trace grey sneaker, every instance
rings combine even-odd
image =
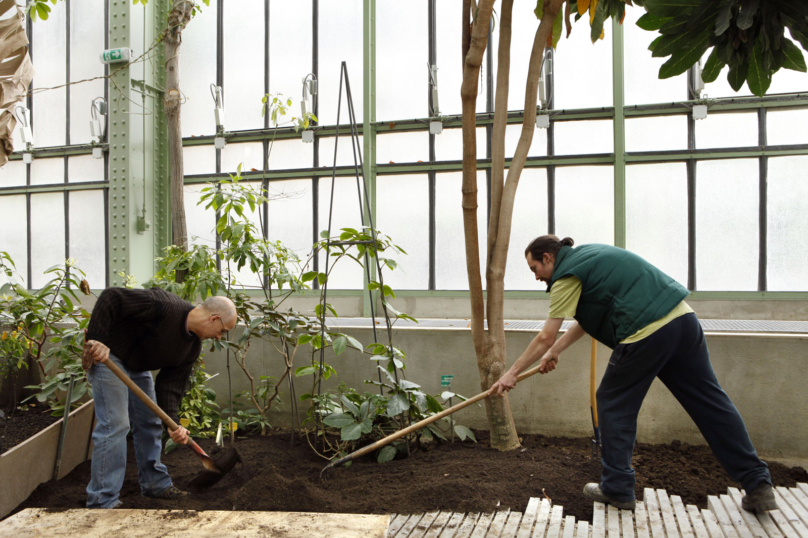
[[[760,514],[770,510],[776,510],[778,508],[771,485],[764,482],[752,491],[743,496],[741,504],[743,509],[752,512]]]
[[[583,495],[587,498],[594,501],[609,504],[619,509],[624,509],[633,510],[635,507],[635,500],[627,501],[617,501],[610,498],[601,491],[599,484],[595,483],[587,483],[583,490]]]
[[[160,499],[171,500],[175,500],[187,497],[191,494],[186,491],[181,490],[173,485],[161,493],[156,495],[149,495],[149,497]]]

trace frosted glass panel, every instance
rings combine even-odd
[[[442,133],[435,138],[436,161],[461,161],[463,157],[462,136],[462,129],[444,129]],[[483,126],[476,129],[477,154],[477,159],[486,159],[486,130]]]
[[[636,21],[646,12],[642,9],[627,8],[624,23],[625,104],[629,105],[655,103],[666,103],[687,100],[687,79],[685,73],[672,78],[662,80],[658,78],[659,68],[670,58],[653,58],[647,46],[660,35],[655,31],[646,31],[636,26]],[[708,91],[711,97],[713,92]]]
[[[267,197],[271,200],[268,204],[268,213],[269,221],[268,238],[272,240],[281,240],[285,246],[294,250],[301,259],[301,264],[305,263],[312,251],[312,221],[313,207],[312,180],[308,179],[275,181],[269,183]]]
[[[758,159],[738,159],[737,160],[703,161],[697,163],[696,210],[696,269],[697,275],[696,286],[698,290],[721,291],[753,291],[757,289],[758,273],[759,202],[758,185]]]
[[[184,175],[208,174],[212,174],[216,173],[216,151],[213,145],[205,145],[201,146],[187,146],[183,148],[183,163]],[[226,149],[230,146],[226,146]]]
[[[783,93],[798,92],[803,93],[808,90],[808,74],[787,69],[781,69],[773,75],[771,84],[767,92],[768,95]],[[798,42],[791,41],[799,48],[802,48]]]
[[[641,256],[675,279],[683,285],[687,287],[688,257],[687,189],[687,178],[686,163],[662,163],[661,164],[633,165],[626,167],[626,245],[627,249]]]
[[[341,62],[346,62],[351,89],[356,121],[363,122],[363,25],[362,0],[343,0],[339,2],[320,2],[319,7],[319,96],[320,124],[331,125],[336,123],[340,84]],[[339,122],[346,125],[349,121],[346,88],[343,81],[342,102]],[[377,66],[384,60],[378,57]]]
[[[36,289],[40,288],[52,278],[52,274],[44,275],[43,272],[54,265],[64,263],[66,258],[65,251],[64,193],[31,194],[31,233],[32,277],[31,288]]]
[[[387,164],[391,161],[395,163],[412,163],[421,161],[425,162],[429,162],[429,134],[425,131],[417,131],[419,132],[394,133],[377,136],[376,142],[377,160],[378,164]]]
[[[614,145],[612,120],[595,121],[555,122],[555,155],[562,155],[612,153]]]
[[[64,51],[66,47],[66,10],[64,6],[53,6],[48,22],[38,21],[40,24],[33,24],[32,49],[31,59],[35,66],[36,73],[32,83],[34,89],[47,88],[63,85],[67,82],[66,61]],[[32,116],[35,145],[39,147],[63,145],[66,141],[66,87],[33,94]],[[86,110],[89,111],[89,102]]]
[[[205,201],[203,205],[198,205],[202,194],[201,190],[209,186],[206,184],[184,185],[184,202],[188,235],[192,244],[200,244],[215,248],[215,235],[214,231],[216,223],[216,215],[212,208],[206,210],[205,207],[209,201]]]
[[[64,173],[65,163],[63,157],[55,157],[51,158],[36,158],[31,165],[31,185],[51,184],[64,183]]]
[[[460,91],[462,83],[462,61],[460,51],[462,39],[462,0],[440,0],[436,5],[436,48],[437,56],[440,110],[443,115],[460,114],[462,110]],[[477,105],[476,112],[484,112],[487,96],[485,81],[487,74],[486,61],[484,58],[481,69],[483,84],[478,88]],[[514,80],[514,65],[516,61],[512,58],[511,80]],[[513,88],[519,84],[511,84],[511,97],[518,89]],[[421,63],[425,70],[427,57],[425,54]],[[523,105],[523,99],[517,108],[521,109]],[[517,23],[517,17],[514,17],[514,27]],[[509,97],[509,109],[512,101]],[[515,27],[513,33],[518,32]],[[495,36],[494,42],[498,41]]]
[[[429,279],[429,208],[428,175],[397,175],[395,176],[382,176],[377,179],[377,227],[383,233],[391,237],[393,242],[406,251],[407,255],[391,251],[382,257],[393,258],[398,265],[395,271],[383,266],[384,282],[395,290],[406,289],[428,289]],[[399,307],[394,299],[393,304]]]
[[[465,290],[469,289],[466,261],[462,203],[462,172],[437,174],[436,189],[436,288],[442,290]],[[484,171],[477,171],[477,205],[478,238],[480,257],[480,268],[483,288],[485,288],[485,268],[487,228],[487,194],[486,175]]]
[[[28,265],[27,252],[27,212],[25,195],[6,195],[0,197],[0,212],[3,216],[4,225],[0,227],[0,250],[7,252],[12,258],[16,266],[17,273],[14,278],[15,283],[22,283],[27,281],[27,269]],[[9,281],[4,273],[0,273],[0,285]]]
[[[215,134],[216,129],[210,85],[217,81],[216,66],[217,0],[211,0],[210,6],[201,6],[201,11],[193,18],[193,22],[183,29],[181,55],[182,91],[186,99],[182,106],[181,119],[183,137]],[[239,102],[237,91],[234,87],[232,97],[229,88],[224,91],[225,113],[225,126],[228,130],[235,129],[228,121],[231,106],[234,110],[244,104]],[[225,51],[238,52],[238,39],[232,39],[224,44]],[[225,7],[225,12],[234,11],[235,4]],[[263,57],[261,48],[256,56]],[[188,164],[186,159],[186,175]]]
[[[239,0],[239,2],[226,5],[224,9],[224,87],[226,114],[226,127],[228,131],[262,128],[265,121],[261,114],[264,91],[264,41],[264,10],[265,2],[261,0]],[[206,34],[215,44],[215,33]],[[213,123],[212,110],[206,116]],[[211,79],[206,86],[215,81]]]
[[[356,141],[352,141],[352,136],[340,136],[337,147],[336,166],[353,166],[360,163],[359,156],[361,152],[363,162],[364,160],[364,154],[363,137],[359,136]],[[331,168],[334,164],[334,145],[336,141],[336,137],[322,137],[319,142],[319,163],[321,168]]]
[[[613,168],[609,166],[591,166],[587,167],[556,167],[556,227],[556,236],[573,238],[577,244],[597,243],[614,244],[614,209]]]
[[[767,139],[768,145],[803,144],[808,143],[808,110],[804,109],[800,110],[796,110],[780,111],[769,109],[767,113],[766,121],[767,125]]]
[[[104,11],[90,2],[70,2],[69,7],[71,12],[70,33],[70,53],[71,57],[70,72],[71,82],[79,81],[104,75],[104,65],[98,61],[98,52],[104,49]],[[89,114],[90,104],[93,99],[104,95],[105,80],[95,80],[72,85],[70,90],[71,96],[70,144],[85,143],[90,142]],[[67,6],[59,5],[52,10],[64,10]],[[43,24],[48,26],[53,21],[49,20]]]
[[[528,290],[545,289],[541,284],[537,289],[537,283],[533,274],[529,269],[525,260],[524,250],[533,238],[547,233],[548,214],[547,207],[547,189],[546,168],[527,168],[522,171],[515,201],[505,277],[505,285],[507,290]]]
[[[406,2],[380,2],[376,3],[377,69],[377,119],[385,121],[409,118],[421,118],[429,116],[428,105],[428,73],[427,69],[428,49],[427,0],[410,0]],[[439,105],[443,96],[441,74],[440,68],[438,73]],[[450,93],[451,88],[446,86],[446,93]]]
[[[68,167],[68,178],[70,183],[87,182],[104,181],[104,159],[96,159],[89,155],[80,155],[82,156],[69,157]]]
[[[768,158],[768,223],[767,227],[768,243],[767,288],[773,291],[808,291],[808,271],[805,264],[808,259],[808,185],[805,172],[808,167],[808,156],[795,156],[792,157]]]
[[[612,94],[612,28],[610,24],[603,25],[607,36],[593,44],[590,38],[590,28],[584,21],[574,25],[569,39],[563,38],[559,41],[554,56],[554,109],[563,109],[602,107],[609,107],[613,105]]]
[[[334,191],[333,214],[331,220],[331,236],[338,236],[341,228],[349,227],[359,230],[362,226],[361,208],[358,196],[355,177],[338,177],[334,179],[336,186]],[[329,276],[328,288],[333,289],[361,289],[363,285],[363,279],[364,269],[351,259],[344,256],[335,266],[329,261]],[[329,216],[332,178],[321,178],[319,185],[319,202],[318,224],[321,231],[329,229]],[[325,258],[325,251],[321,251],[318,255],[319,261],[319,270],[323,273],[326,269]]]
[[[295,100],[293,110],[295,116],[299,115],[299,101],[302,91],[302,78],[312,71],[312,0],[298,0],[293,2],[270,2],[270,45],[270,93],[280,93]]]
[[[758,146],[758,127],[757,114],[753,113],[745,114],[708,114],[707,118],[695,121],[696,129],[696,145],[697,149],[708,148],[737,147]]]
[[[27,179],[27,166],[22,160],[17,160],[13,161],[8,161],[0,170],[0,188],[26,185]]]
[[[292,140],[277,140],[269,146],[269,170],[301,169],[302,168],[313,168],[313,143],[305,143],[298,139]]]
[[[513,8],[510,55],[510,68],[508,104],[508,109],[512,111],[524,109],[525,91],[529,61],[535,36],[539,23],[533,11],[537,5],[527,0],[515,0]],[[493,78],[495,86],[498,66],[499,30],[499,23],[498,19],[500,7],[496,6],[495,25],[493,36],[489,43],[493,58],[494,69]],[[458,51],[458,45],[461,41],[460,31],[462,27],[460,20],[462,10],[458,7],[451,21],[452,31],[456,26],[457,36],[456,41],[449,46],[450,52]],[[478,112],[485,112],[485,89],[482,95],[478,96]],[[486,70],[487,57],[482,65],[483,77],[487,75]],[[457,68],[461,67],[459,53],[455,53]],[[460,106],[459,90],[457,93],[458,107]],[[462,74],[458,68],[458,72],[462,78]],[[461,88],[458,82],[457,89]]]
[[[534,133],[530,148],[528,152],[528,157],[537,156],[547,156],[547,129],[542,129],[534,128]],[[505,141],[505,152],[506,158],[512,158],[517,146],[522,130],[522,124],[516,124],[506,126]]]
[[[687,118],[683,116],[664,116],[660,117],[628,118],[626,122],[626,151],[658,151],[687,149]]]
[[[221,151],[221,172],[226,173],[235,174],[239,164],[242,164],[242,174],[254,170],[263,171],[263,144],[260,142],[247,142],[249,143],[229,144]]]
[[[88,190],[86,191],[73,191],[69,193],[69,229],[70,233],[69,248],[70,257],[75,259],[77,264],[86,274],[86,278],[93,289],[101,289],[106,287],[104,194],[102,190]]]

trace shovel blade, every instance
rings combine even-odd
[[[204,470],[199,473],[189,482],[189,486],[198,488],[209,487],[213,485],[223,478],[236,464],[242,461],[239,452],[234,448],[229,448],[219,459],[215,461],[206,456],[200,456],[203,462]]]

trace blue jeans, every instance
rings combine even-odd
[[[635,478],[631,460],[636,439],[637,417],[643,400],[655,377],[661,380],[694,421],[718,460],[734,481],[741,483],[745,491],[751,491],[764,482],[771,484],[771,478],[766,464],[759,459],[740,415],[727,394],[721,387],[712,369],[705,337],[695,314],[691,313],[675,319],[646,338],[634,343],[616,345],[597,393],[597,398],[602,444],[602,463],[601,492],[618,501],[632,501],[635,497]]]
[[[94,445],[91,466],[91,480],[87,487],[87,508],[113,508],[119,504],[119,496],[125,475],[127,451],[126,437],[130,429],[130,422],[133,429],[134,447],[138,470],[138,478],[142,495],[159,495],[171,486],[172,482],[165,466],[160,461],[162,445],[162,425],[160,419],[108,368],[99,362],[88,371],[88,378],[92,386],[97,422],[92,436]],[[151,399],[156,401],[153,378],[150,372],[130,372],[116,356],[109,356]]]

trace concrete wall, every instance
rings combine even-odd
[[[804,396],[804,385],[808,375],[808,338],[709,336],[708,343],[714,368],[721,383],[740,411],[758,451],[766,456],[801,460],[808,459],[808,400]],[[589,403],[589,363],[590,341],[586,336],[563,353],[558,368],[551,374],[534,376],[512,392],[511,405],[519,432],[564,436],[585,436],[591,434]],[[407,354],[407,379],[419,383],[430,394],[441,394],[440,375],[454,374],[453,391],[469,397],[480,392],[479,378],[469,330],[435,329],[398,329],[394,331],[394,344]],[[638,434],[640,441],[660,443],[676,439],[692,443],[705,443],[696,427],[663,385],[655,380],[640,414]],[[323,384],[323,390],[334,389],[342,381],[361,392],[379,390],[363,381],[376,378],[375,362],[350,349],[336,358],[327,353],[326,361],[337,369],[337,375]],[[248,361],[261,373],[278,376],[283,372],[280,360],[268,344],[253,345]],[[222,372],[210,383],[217,393],[217,401],[225,408],[227,397],[227,377],[222,354],[206,354],[207,372]],[[508,366],[517,358],[533,336],[531,332],[511,331],[507,333]],[[456,415],[457,422],[476,428],[488,428],[483,407],[471,406]],[[288,384],[281,385],[286,411],[270,414],[273,425],[290,425]],[[244,374],[236,367],[231,367],[234,391],[248,388]],[[609,348],[598,346],[598,381],[605,370],[610,352]],[[354,329],[346,332],[366,344],[374,341],[371,329]],[[311,377],[295,379],[297,395],[311,391]],[[299,355],[295,360],[295,368],[309,363],[307,356]],[[379,341],[386,341],[386,333],[379,331]]]

